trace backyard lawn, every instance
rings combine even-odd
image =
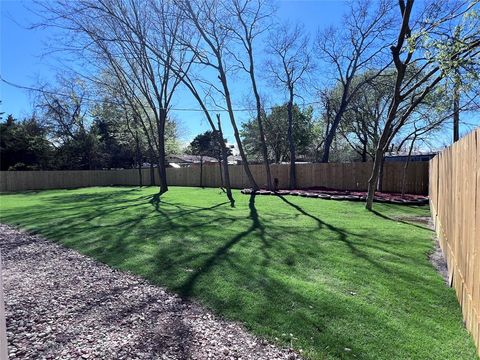
[[[290,196],[248,196],[235,192],[237,208],[230,208],[223,193],[216,189],[172,187],[158,203],[150,201],[158,188],[97,187],[93,188],[4,194],[0,196],[1,222],[36,232],[117,268],[130,271],[183,295],[195,298],[224,317],[242,322],[252,332],[284,346],[292,346],[309,359],[477,359],[473,341],[463,326],[461,312],[453,290],[446,287],[441,277],[429,262],[428,255],[433,249],[432,232],[420,224],[398,219],[415,216],[429,216],[428,207],[411,207],[376,203],[377,214],[366,212],[363,203],[302,198]]]

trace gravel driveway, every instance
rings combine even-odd
[[[78,253],[45,240],[38,236],[32,236],[5,225],[0,225],[0,248],[2,256],[9,350],[10,359],[243,359],[298,359],[297,355],[291,350],[279,349],[249,334],[238,324],[222,320],[194,302],[183,300],[165,289],[152,285],[138,277],[112,269]]]

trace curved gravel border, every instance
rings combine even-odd
[[[251,189],[243,189],[240,193],[249,195],[254,193],[257,195],[277,195],[281,196],[286,195],[297,196],[311,198],[318,198],[328,200],[366,201],[366,195],[359,195],[351,194],[347,191],[344,192],[340,191],[327,191],[323,192],[317,190],[313,191],[303,190],[280,190],[276,191],[262,190],[255,191]],[[427,205],[429,202],[429,198],[425,196],[418,196],[414,199],[403,199],[398,197],[390,198],[374,195],[374,201],[376,202],[409,205]]]
[[[0,248],[4,266],[3,273],[6,307],[8,348],[10,359],[222,359],[298,359],[298,355],[290,349],[280,349],[249,334],[238,324],[220,319],[198,304],[181,298],[136,276],[113,269],[71,250],[43,239],[39,236],[30,235],[0,223]]]

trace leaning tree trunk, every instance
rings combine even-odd
[[[335,115],[335,117],[327,133],[324,144],[324,150],[322,158],[322,163],[328,163],[329,161],[330,150],[336,133],[342,117],[346,109],[347,101],[347,96],[350,86],[350,82],[348,81],[343,92],[339,108]]]
[[[383,192],[383,186],[384,174],[385,166],[384,168],[385,161],[385,157],[386,156],[382,155],[380,167],[378,179],[377,189],[379,192]]]
[[[222,83],[226,100],[229,117],[232,127],[234,131],[234,136],[236,140],[239,152],[242,159],[243,166],[251,187],[254,191],[259,189],[259,188],[251,172],[245,152],[242,143],[240,135],[235,119],[232,106],[230,94],[228,87],[226,75],[220,67],[220,79]]]
[[[220,115],[217,113],[218,129],[218,133],[219,141],[221,148],[221,153],[223,165],[223,177],[227,198],[229,199],[231,207],[235,207],[235,201],[232,194],[229,174],[228,161],[228,155],[226,146],[221,125]]]
[[[367,162],[367,151],[366,146],[364,143],[362,150],[361,158],[363,163]]]
[[[379,147],[377,147],[373,165],[372,172],[371,176],[368,181],[368,190],[366,202],[366,207],[368,210],[372,210],[374,196],[377,185],[378,177],[380,170],[383,154],[383,150]]]
[[[375,153],[374,161],[371,176],[368,181],[368,190],[366,203],[365,208],[371,211],[373,206],[373,201],[378,182],[380,171],[383,166],[384,156],[386,149],[388,145],[388,140],[390,132],[385,129],[382,133],[377,146]]]
[[[272,190],[272,179],[270,166],[268,156],[268,152],[266,143],[264,130],[263,126],[263,122],[261,118],[261,113],[259,110],[257,113],[258,124],[259,126],[259,132],[260,138],[263,157],[267,180],[267,188],[268,190]]]
[[[256,102],[257,116],[257,120],[259,129],[259,133],[262,155],[266,173],[267,187],[268,190],[272,190],[273,186],[271,172],[268,155],[268,151],[266,143],[266,139],[263,125],[262,112],[262,108],[261,103],[260,96],[258,92],[254,69],[253,53],[252,50],[248,51],[250,62],[250,68],[249,73],[251,78],[252,86]]]
[[[222,164],[222,157],[220,153],[218,158],[218,162],[220,178],[220,185],[223,191],[224,187],[223,173]]]
[[[295,145],[293,137],[293,112],[292,108],[293,104],[293,89],[290,89],[290,98],[287,106],[288,114],[288,130],[287,135],[289,144],[290,156],[290,174],[289,185],[290,189],[296,189],[297,185],[296,177],[295,154]]]

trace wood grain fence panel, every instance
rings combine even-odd
[[[8,191],[8,186],[7,182],[8,174],[7,172],[0,172],[0,192],[4,192]]]
[[[326,187],[331,188],[338,187],[340,190],[341,184],[340,186],[340,182],[336,181],[336,180],[338,176],[338,164],[334,163],[330,165],[332,166],[326,166],[324,167],[325,173],[325,177]]]
[[[338,163],[335,163],[334,170],[334,174],[330,180],[330,188],[337,188],[340,190],[344,190],[344,181],[342,169],[342,164]]]
[[[480,219],[480,129],[477,129],[440,153],[430,161],[430,171],[429,188],[431,211],[440,245],[447,261],[449,276],[461,305],[466,327],[472,335],[480,354],[480,233],[479,229]]]
[[[357,182],[356,175],[356,171],[358,171],[358,164],[356,163],[347,163],[349,164],[344,164],[343,173],[344,171],[344,186],[346,190],[355,190],[356,186],[356,180]]]
[[[315,164],[314,168],[313,169],[313,175],[315,186],[322,186],[324,177],[324,170],[322,164]]]
[[[477,131],[476,142],[476,179],[475,214],[474,237],[476,239],[475,244],[474,258],[473,283],[472,297],[473,299],[472,305],[474,309],[477,309],[477,316],[479,316],[480,308],[480,243],[477,238],[480,238],[480,201],[478,200],[480,197],[480,135]],[[477,341],[477,345],[480,349],[480,322],[479,320],[475,329]]]
[[[72,188],[92,186],[127,185],[136,187],[139,183],[138,169],[126,169],[122,170],[85,170],[63,171],[12,171],[0,172],[0,191],[5,192],[30,190]],[[297,164],[297,183],[299,188],[322,187],[341,190],[366,190],[372,166],[372,163],[332,163],[322,164]],[[174,186],[200,186],[200,166],[194,166],[185,168],[167,168],[167,184]],[[421,194],[428,190],[428,164],[422,163],[411,163],[407,170],[407,192]],[[395,192],[400,192],[403,169],[403,163],[386,163],[384,173],[384,185],[386,191]],[[221,183],[220,171],[218,165],[204,165],[203,170],[203,182],[205,187],[219,187]],[[232,188],[245,188],[250,186],[242,165],[230,165],[229,169]],[[283,190],[289,187],[289,164],[271,164],[272,177],[278,179],[278,187]],[[266,175],[264,165],[251,165],[252,174],[261,187],[266,187]],[[143,186],[151,186],[150,168],[142,169]],[[158,170],[154,168],[155,185],[159,184]]]
[[[300,188],[306,188],[311,187],[309,179],[310,173],[309,175],[309,171],[308,164],[300,164],[296,165],[296,173],[297,187]]]
[[[217,183],[215,178],[214,167],[213,165],[205,165],[203,170],[203,175],[205,187],[217,187],[216,183]]]

